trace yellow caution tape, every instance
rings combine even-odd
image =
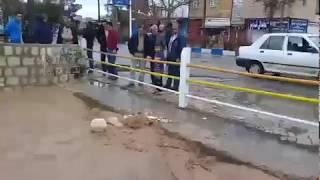
[[[315,98],[309,98],[300,96],[296,96],[287,94],[276,93],[267,91],[259,90],[252,89],[239,87],[235,86],[227,85],[219,83],[202,81],[200,80],[189,79],[188,82],[192,84],[201,85],[220,88],[227,89],[231,90],[244,92],[251,93],[259,95],[269,96],[282,99],[293,100],[308,103],[316,104],[320,103],[320,100]]]

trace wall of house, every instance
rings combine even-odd
[[[234,0],[216,0],[216,5],[214,7],[210,7],[210,1],[212,0],[205,0],[207,1],[206,8],[206,17],[219,18],[229,18],[231,17],[232,7],[232,1]]]
[[[284,17],[288,17],[306,19],[313,21],[316,19],[316,0],[307,0],[305,5],[304,7],[301,1],[297,1],[291,8],[286,8],[286,10],[284,13]],[[266,17],[266,15],[263,4],[262,2],[256,2],[256,0],[246,0],[242,2],[244,3],[243,4],[241,12],[242,17],[247,18],[261,18]],[[276,10],[275,17],[279,17],[281,16],[281,12]]]
[[[191,3],[198,3],[199,6],[197,7],[195,7],[191,4],[189,8],[189,18],[194,19],[202,19],[204,16],[204,4],[205,0],[196,0],[193,2]]]
[[[56,83],[63,83],[69,80],[74,77],[72,69],[77,69],[80,73],[80,68],[77,68],[80,57],[73,53],[73,49],[76,47],[66,47],[46,45],[28,44],[19,45],[13,44],[0,44],[0,90],[2,89],[20,86],[37,85],[48,85]],[[79,51],[81,55],[81,51],[79,50]]]

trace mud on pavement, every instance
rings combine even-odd
[[[265,172],[229,159],[204,148],[200,144],[187,141],[163,129],[158,121],[152,121],[141,114],[124,119],[122,112],[111,112],[115,110],[103,106],[96,102],[78,98],[73,93],[57,87],[30,87],[10,92],[0,92],[0,179],[11,180],[25,179],[30,180],[89,180],[149,180],[153,179],[162,180],[251,180],[275,180],[279,179]],[[91,133],[89,124],[92,118],[108,118],[116,117],[125,125],[121,127],[116,127],[109,124],[105,133]]]

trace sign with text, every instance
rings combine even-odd
[[[128,6],[129,4],[129,0],[112,0],[112,5],[117,6]]]

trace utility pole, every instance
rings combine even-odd
[[[100,0],[98,0],[98,19],[99,23],[101,20],[100,7]]]
[[[131,38],[132,34],[132,0],[129,0],[129,38]]]

